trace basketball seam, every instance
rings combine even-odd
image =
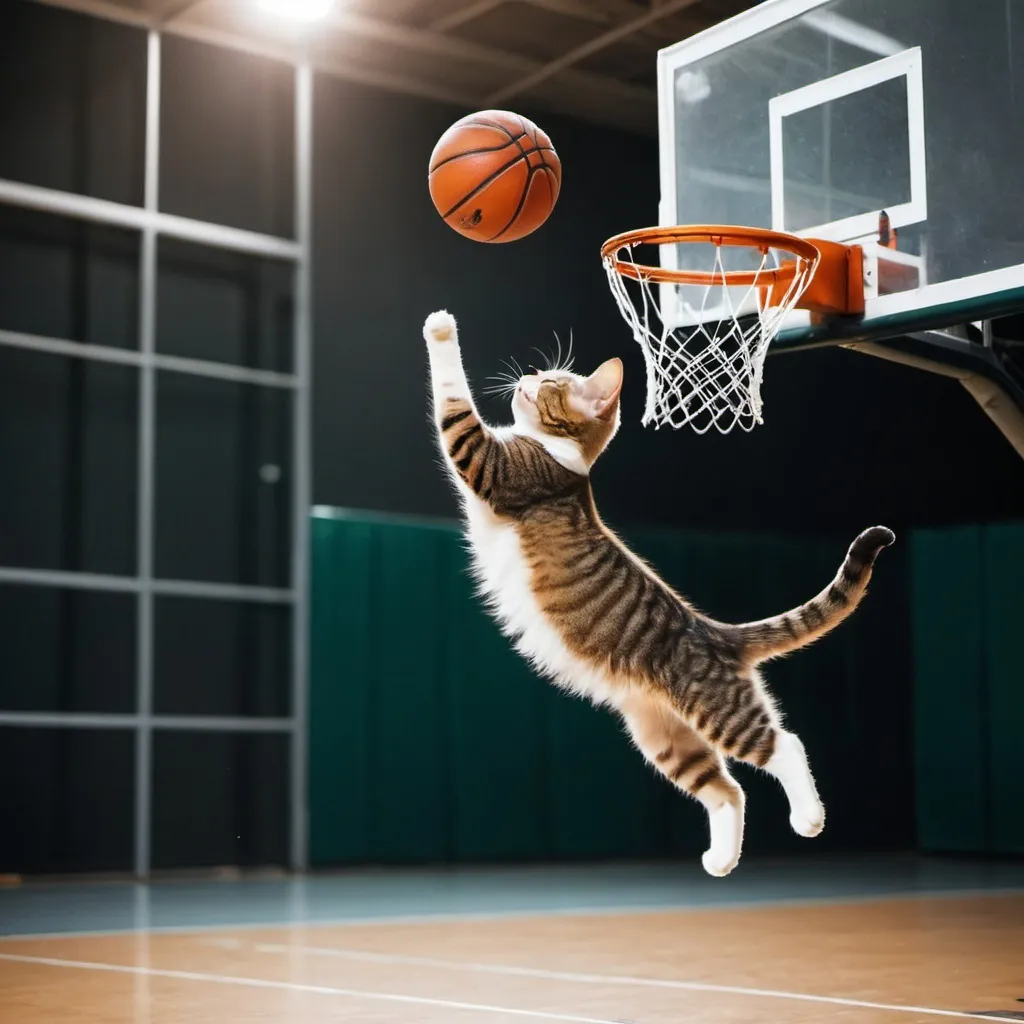
[[[528,183],[534,169],[529,167],[528,154],[520,147],[520,151],[515,157],[498,168],[461,199],[449,210],[441,215],[445,220],[453,214],[462,206],[476,195],[497,178],[521,160],[527,163],[529,173],[527,179]]]
[[[541,167],[528,167],[528,175],[516,209],[511,218],[503,228],[494,235],[489,237],[486,241],[491,242],[495,241],[511,228],[519,217],[527,199],[528,198],[534,175],[542,169]]]
[[[534,145],[534,151],[538,152],[542,168],[548,172],[549,178],[548,182],[552,209],[557,200],[555,176],[555,169],[547,163],[544,152],[549,151],[554,152],[553,145],[544,146],[540,144],[539,137],[540,129],[533,124],[534,131],[532,135],[527,126],[527,120],[521,115],[517,115],[524,133]],[[527,189],[532,179],[532,174],[527,180]],[[560,182],[557,182],[558,186],[560,192]]]
[[[462,151],[444,159],[429,168],[429,174],[433,174],[435,171],[453,161],[463,157],[483,153],[499,151],[509,146],[511,142],[504,142],[499,145]],[[524,135],[511,140],[518,143],[518,140]]]
[[[538,138],[536,134],[531,134],[527,126],[526,119],[521,115],[517,115],[523,130],[523,133],[529,137],[534,144],[535,147],[539,149],[540,147]],[[535,133],[537,130],[536,125],[534,125]]]
[[[560,192],[560,180],[554,167],[546,163],[541,153],[542,168],[537,168],[544,170],[549,181],[549,186],[551,194],[551,204],[553,209]]]
[[[501,131],[508,135],[511,140],[515,141],[511,131],[504,125],[498,122],[494,122],[485,120],[476,120],[467,123],[465,126],[481,126],[493,128]]]

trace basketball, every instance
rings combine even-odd
[[[530,120],[513,112],[490,110],[471,114],[454,123],[439,139],[430,157],[428,180],[430,196],[439,214],[452,229],[475,241],[496,243],[516,241],[530,234],[547,220],[557,201],[561,183],[561,164],[549,137]]]

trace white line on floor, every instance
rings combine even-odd
[[[958,1019],[999,1020],[998,1016],[897,1004],[889,1004],[832,996],[680,980],[556,971],[507,965],[442,960],[433,958],[373,953],[339,948],[258,943],[253,946],[259,952],[270,954],[305,954],[336,957],[357,961],[399,966],[418,966],[462,972],[515,976],[576,983],[668,989],[790,1000]]]
[[[224,975],[146,967],[0,953],[0,960],[46,966],[106,972],[244,987],[281,990],[368,1000],[432,1006],[450,1009],[503,1014],[543,1020],[569,1022],[573,1024],[618,1024],[612,1020],[442,999],[326,986],[230,975]]]

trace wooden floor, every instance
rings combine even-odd
[[[426,922],[291,926],[0,940],[0,1020],[6,1024],[236,1022],[403,1024],[523,1024],[532,1020],[625,1024],[846,1022],[850,1024],[907,1024],[952,1019],[1024,1019],[1024,895],[991,893],[823,904]]]

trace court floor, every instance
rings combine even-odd
[[[1024,1020],[1024,863],[982,864],[915,860],[817,860],[750,863],[729,880],[711,880],[690,865],[415,872],[361,872],[311,878],[23,886],[0,891],[0,1020],[28,1024],[90,1022],[240,1021],[497,1024],[535,1020],[620,1024],[843,1021],[854,1024],[972,1019]]]

